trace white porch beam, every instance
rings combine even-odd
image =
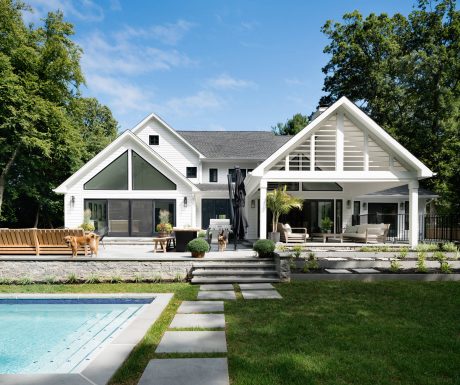
[[[314,172],[315,170],[315,135],[313,134],[311,135],[310,144],[310,171]]]
[[[132,177],[132,150],[128,150],[128,191],[129,191],[133,189],[132,182],[133,178]]]
[[[364,171],[369,171],[369,160],[368,141],[368,131],[366,127],[363,131],[364,137],[364,150],[363,148],[364,154],[364,159],[363,157],[364,165]]]
[[[419,185],[418,180],[413,180],[408,184],[409,190],[409,243],[412,248],[416,247],[418,243],[419,225],[418,202],[418,189]]]
[[[267,209],[266,205],[267,187],[267,181],[265,180],[261,180],[260,183],[260,211],[259,234],[259,238],[262,239],[266,239],[267,235]]]
[[[301,181],[318,182],[330,181],[339,182],[366,182],[370,181],[391,182],[401,182],[401,184],[407,183],[416,177],[416,173],[400,171],[370,171],[368,172],[358,171],[286,171],[270,170],[264,175],[264,179],[279,182],[297,182]]]
[[[336,167],[336,171],[343,171],[344,153],[344,113],[339,111],[337,115],[336,130],[336,161],[335,165]]]

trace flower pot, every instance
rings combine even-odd
[[[192,257],[197,258],[203,258],[205,254],[205,252],[192,252]]]
[[[331,230],[327,230],[327,233],[330,234],[331,232]]]
[[[165,232],[159,232],[158,235],[158,237],[162,238],[170,236],[169,235],[169,233]]]
[[[276,243],[280,241],[280,233],[278,232],[269,232],[269,239],[270,239],[274,242]]]

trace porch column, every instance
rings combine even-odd
[[[418,243],[419,226],[418,203],[418,189],[419,185],[418,180],[414,180],[408,184],[409,190],[409,243],[412,248],[416,247]]]
[[[193,227],[197,227],[196,214],[196,199],[195,194],[192,193],[191,200],[191,226]]]
[[[260,185],[260,211],[259,234],[259,238],[262,239],[266,239],[267,233],[267,210],[266,206],[267,186],[267,182],[263,180],[261,180]]]

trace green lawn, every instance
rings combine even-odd
[[[370,384],[374,385],[391,384],[417,385],[460,384],[460,284],[453,282],[426,283],[409,282],[362,283],[356,282],[298,282],[276,286],[285,300],[242,301],[226,302],[227,339],[231,381],[233,385],[263,384]],[[175,292],[175,297],[162,315],[111,381],[112,385],[135,385],[148,361],[156,356],[154,351],[181,301],[196,299],[197,287],[186,284],[111,284],[0,286],[1,292]]]

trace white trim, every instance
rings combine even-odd
[[[200,158],[204,158],[206,157],[202,154],[193,146],[186,140],[175,130],[156,114],[155,113],[151,113],[139,123],[131,130],[133,134],[137,135],[137,132],[144,127],[147,122],[152,119],[156,120],[173,134],[173,135],[196,153],[198,154]]]
[[[337,113],[336,128],[336,171],[343,171],[344,163],[344,113],[342,112]]]
[[[153,150],[137,136],[130,131],[127,130],[89,161],[84,165],[65,181],[52,191],[63,194],[67,193],[68,188],[83,177],[88,169],[89,170],[106,159],[106,155],[110,155],[112,151],[125,143],[125,142],[132,141],[138,145],[157,161],[174,175],[187,185],[194,191],[199,191],[198,187],[194,184],[174,167]]]
[[[282,146],[274,153],[257,167],[252,174],[258,176],[263,176],[266,169],[272,166],[281,158],[298,145],[319,126],[333,115],[341,107],[348,111],[352,116],[360,121],[366,127],[378,138],[388,146],[401,160],[405,161],[415,168],[419,178],[427,178],[433,176],[433,172],[428,168],[406,149],[393,138],[382,128],[346,97],[342,97],[318,117],[311,122],[302,130]]]

